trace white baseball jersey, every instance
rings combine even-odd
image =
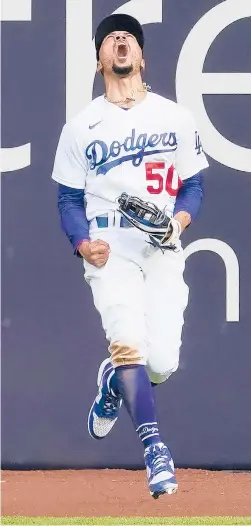
[[[64,125],[57,149],[52,178],[59,183],[73,188],[85,190],[86,206],[86,214],[88,220],[117,208],[117,199],[122,192],[154,203],[162,210],[165,206],[167,213],[172,214],[177,194],[183,180],[189,178],[208,166],[207,160],[203,152],[198,131],[191,112],[178,104],[154,93],[148,92],[144,100],[127,111],[109,102],[102,96],[95,99],[80,113]]]

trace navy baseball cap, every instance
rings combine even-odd
[[[138,20],[131,16],[126,14],[120,14],[112,14],[101,21],[96,31],[95,38],[95,42],[97,61],[99,58],[99,52],[103,41],[106,36],[115,31],[126,31],[131,34],[135,37],[141,49],[143,50],[144,44],[144,36],[142,27]]]

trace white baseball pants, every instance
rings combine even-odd
[[[91,287],[95,306],[100,314],[107,340],[112,344],[119,341],[124,345],[138,350],[141,357],[140,363],[146,364],[151,382],[159,383],[165,381],[178,367],[182,331],[184,320],[183,314],[188,302],[188,287],[183,279],[184,265],[183,249],[177,252],[167,250],[163,252],[145,242],[150,239],[145,234],[134,228],[121,228],[117,227],[100,229],[94,227],[90,229],[91,239],[102,239],[109,243],[111,250],[110,256],[105,266],[99,269],[84,261],[85,279]]]

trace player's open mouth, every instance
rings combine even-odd
[[[119,44],[118,44],[117,48],[116,52],[117,50],[117,56],[120,58],[126,58],[126,57],[128,53],[128,46],[126,44],[122,43],[121,43]]]

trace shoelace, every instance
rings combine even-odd
[[[151,452],[150,453],[151,462],[154,469],[158,470],[162,468],[163,467],[170,469],[166,456],[162,454],[162,448],[161,448],[158,446],[154,446]]]
[[[159,468],[166,467],[167,465],[166,459],[165,459],[162,457],[156,457],[155,460],[154,458],[152,463],[154,467],[154,468],[158,469]]]
[[[118,403],[117,398],[116,398],[112,395],[108,393],[109,394],[106,394],[104,402],[103,409],[105,411],[106,415],[112,417],[117,410],[118,406]]]

